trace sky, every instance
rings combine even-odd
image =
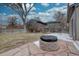
[[[41,3],[41,4],[36,4],[35,7],[33,8],[33,11],[32,11],[29,13],[30,15],[28,15],[28,18],[31,18],[37,16],[40,17],[42,21],[47,22],[47,21],[55,21],[55,19],[53,18],[55,11],[59,11],[59,10],[62,11],[64,14],[67,14],[67,4],[64,3]],[[30,15],[31,15],[31,16]]]
[[[40,17],[41,20],[45,22],[50,21],[54,21],[55,19],[54,20],[53,16],[55,12],[56,11],[60,10],[64,13],[66,14],[67,10],[67,4],[65,3],[37,3],[32,9],[29,13],[29,14],[27,18],[30,19],[36,17]],[[5,15],[9,15],[16,14],[15,11],[8,7],[4,6],[0,6],[0,14]]]

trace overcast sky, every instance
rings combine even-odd
[[[30,19],[34,17],[38,17],[38,15],[41,19],[41,20],[45,22],[50,21],[54,21],[56,19],[53,18],[54,12],[60,10],[64,13],[66,14],[67,12],[67,4],[63,3],[37,3],[32,9],[29,14],[28,17]],[[7,15],[15,14],[15,12],[10,8],[8,8],[4,6],[0,6],[0,14]]]

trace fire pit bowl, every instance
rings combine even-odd
[[[58,40],[56,36],[46,35],[44,35],[40,37],[40,47],[42,50],[49,51],[53,51],[58,50],[59,46],[58,48],[58,43],[57,42]]]

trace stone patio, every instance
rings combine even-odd
[[[56,51],[52,51],[50,52],[41,50],[38,43],[38,45],[37,45],[33,42],[23,45],[14,49],[8,51],[1,54],[0,55],[1,56],[79,56],[79,50],[76,49],[72,42],[70,42],[62,40],[58,40],[58,43],[60,48]],[[35,41],[35,42],[39,43],[36,41]]]

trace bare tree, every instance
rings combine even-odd
[[[67,16],[61,11],[56,11],[54,15],[54,18],[57,19],[55,20],[60,22],[61,29],[63,32],[65,28],[66,30],[67,24]]]
[[[16,16],[9,16],[8,19],[9,23],[8,27],[9,26],[15,27],[17,25],[16,18],[17,20]]]
[[[61,11],[56,11],[54,15],[54,17],[56,20],[57,21],[61,21],[64,15]]]
[[[26,31],[26,23],[27,15],[28,15],[30,11],[33,7],[35,4],[31,3],[6,3],[5,6],[7,6],[11,8],[17,13],[18,13],[18,14],[21,18],[23,22],[25,31]]]

